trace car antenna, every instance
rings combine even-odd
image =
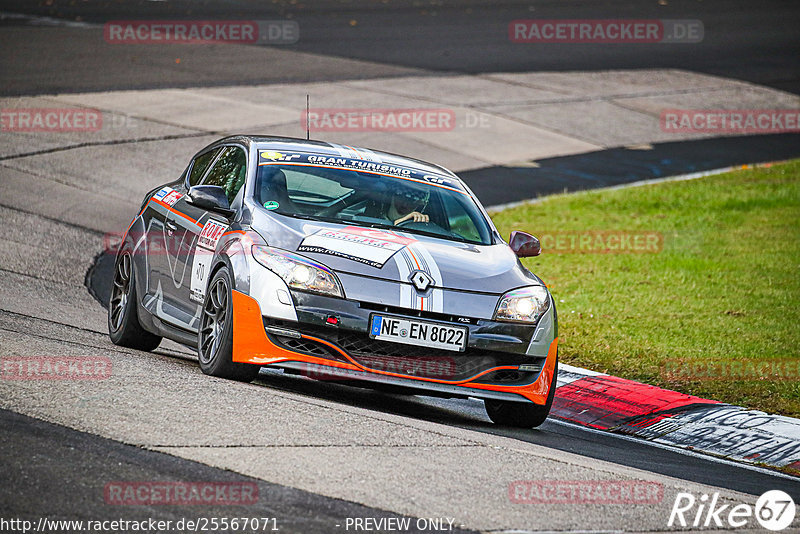
[[[306,111],[306,124],[307,136],[307,140],[310,140],[310,120],[309,116],[310,110],[310,96],[311,95],[307,94]]]

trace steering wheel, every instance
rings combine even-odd
[[[348,207],[360,201],[361,197],[357,192],[353,191],[353,192],[340,199],[333,204],[318,213],[319,216],[329,217],[337,214]]]
[[[431,228],[431,225],[438,226],[434,223],[430,221],[426,222],[417,222],[412,219],[408,219],[397,224],[394,226],[401,227],[407,227],[405,228],[424,230]]]

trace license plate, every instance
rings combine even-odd
[[[375,339],[412,345],[455,351],[464,351],[467,344],[468,328],[460,326],[455,326],[390,316],[372,315],[370,325],[370,337]]]

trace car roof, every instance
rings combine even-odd
[[[278,136],[244,135],[235,135],[218,140],[204,149],[221,144],[236,142],[253,145],[259,150],[289,151],[336,157],[345,157],[402,166],[424,173],[433,173],[450,177],[460,180],[453,172],[441,166],[413,158],[381,151],[365,148],[320,141]]]

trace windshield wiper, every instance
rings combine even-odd
[[[477,243],[468,240],[460,236],[451,233],[449,234],[436,233],[418,229],[402,227],[394,225],[379,223],[363,223],[359,226],[365,226],[374,228],[378,228],[404,232],[432,237],[466,243],[471,244],[484,244],[482,243]]]
[[[329,217],[296,213],[286,214],[288,213],[278,213],[282,215],[306,220],[358,226],[362,227],[383,229],[404,232],[431,237],[459,242],[469,244],[483,245],[485,243],[471,241],[454,234],[444,234],[409,228],[402,227],[390,224],[352,220],[348,220]]]
[[[320,222],[342,223],[342,220],[333,218],[314,215],[303,214],[299,213],[286,213],[276,212],[281,215],[289,217],[315,221]]]

